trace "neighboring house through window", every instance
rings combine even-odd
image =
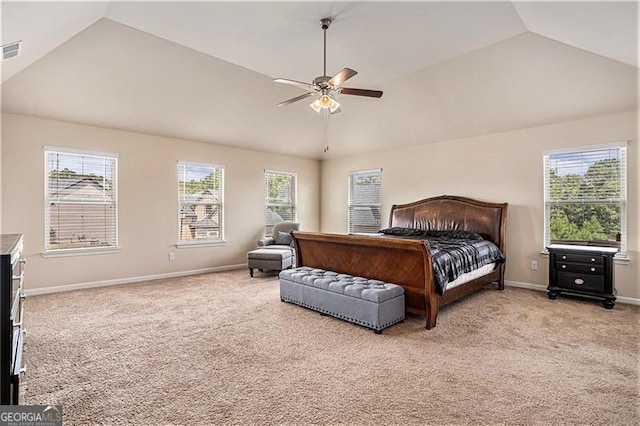
[[[618,256],[626,256],[626,215],[627,211],[626,176],[626,142],[565,150],[551,151],[544,154],[545,220],[545,248],[549,243],[591,245],[618,247],[620,251]]]
[[[348,226],[348,233],[375,233],[380,230],[381,224],[381,169],[358,171],[349,174]]]
[[[281,222],[288,221],[295,222],[297,219],[297,198],[296,193],[297,181],[297,177],[296,173],[265,170],[265,235],[272,235],[273,225]]]
[[[224,199],[223,195],[224,181],[224,166],[201,164],[179,161],[178,166],[179,200],[179,243],[193,243],[222,242],[224,237],[223,226],[223,211]]]
[[[118,247],[117,218],[117,155],[112,154],[85,152],[60,148],[45,148],[45,253],[93,250]]]

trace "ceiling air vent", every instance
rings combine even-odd
[[[5,60],[15,57],[19,55],[22,41],[21,40],[19,41],[10,43],[2,46],[2,59]]]

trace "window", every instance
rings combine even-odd
[[[285,221],[290,221],[295,222],[297,217],[296,198],[297,175],[294,173],[271,171],[266,170],[265,173],[265,235],[272,235],[273,225]]]
[[[114,248],[118,246],[117,223],[117,156],[113,154],[86,153],[56,148],[46,148],[45,153],[45,252],[50,253],[69,251]]]
[[[218,242],[223,241],[223,207],[224,167],[219,165],[209,165],[184,162],[178,162],[179,201],[179,243],[195,243]]]
[[[380,230],[381,224],[381,168],[376,170],[360,171],[350,173],[349,178],[348,225],[348,233],[374,233]]]
[[[608,145],[571,150],[548,152],[544,156],[545,212],[545,246],[550,243],[594,245],[618,247],[620,256],[626,255],[626,142]]]

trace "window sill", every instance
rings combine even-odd
[[[632,259],[626,256],[619,256],[621,257],[614,256],[614,264],[621,264],[625,265],[630,263]]]
[[[176,248],[195,248],[199,247],[218,246],[224,245],[228,242],[225,240],[218,240],[214,241],[209,241],[187,242],[182,242],[176,243]]]
[[[94,255],[113,254],[118,253],[122,247],[110,247],[108,248],[93,248],[77,249],[59,250],[47,252],[43,252],[42,255],[43,258],[51,258],[66,257],[81,256]]]

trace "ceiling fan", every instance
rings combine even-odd
[[[294,80],[279,78],[274,79],[274,82],[288,84],[303,88],[309,92],[282,102],[277,105],[282,106],[290,104],[317,94],[321,96],[309,105],[318,113],[324,109],[332,114],[340,112],[340,105],[335,98],[334,94],[352,95],[379,98],[382,96],[383,92],[378,90],[373,90],[341,87],[342,83],[356,75],[357,71],[349,68],[345,68],[332,77],[326,75],[326,33],[332,21],[330,18],[324,18],[319,21],[324,32],[324,62],[323,75],[315,78],[311,84]]]

